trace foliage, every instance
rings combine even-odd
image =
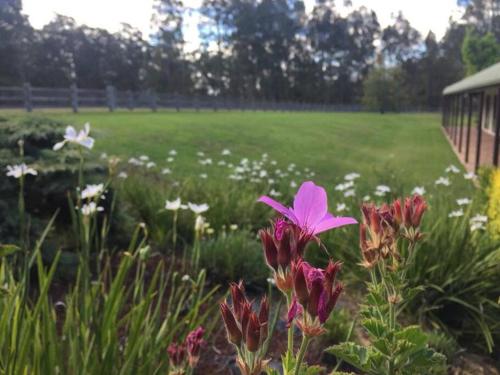
[[[168,368],[166,349],[172,341],[184,338],[187,333],[198,325],[208,323],[207,319],[213,312],[213,307],[207,307],[206,303],[215,290],[205,293],[205,272],[185,282],[163,259],[144,257],[143,242],[131,243],[129,251],[120,255],[117,259],[106,259],[102,271],[92,283],[83,289],[77,284],[69,286],[61,300],[53,301],[51,289],[58,285],[54,281],[54,275],[60,256],[60,252],[48,268],[44,266],[41,256],[42,237],[33,253],[39,289],[29,301],[25,300],[26,284],[15,279],[7,257],[1,258],[0,275],[3,288],[0,300],[0,325],[4,334],[1,339],[0,361],[6,374],[29,373],[103,373],[110,374],[165,373]],[[212,320],[207,327],[211,330],[216,321]]]
[[[460,55],[462,25],[472,27],[482,35],[490,29],[498,40],[500,32],[498,11],[477,0],[468,6],[461,24],[451,23],[443,40],[435,43],[438,51],[432,49],[420,34],[401,13],[396,14],[392,22],[383,29],[375,12],[367,7],[355,7],[349,1],[342,9],[332,0],[317,1],[310,11],[301,0],[254,1],[220,0],[204,0],[197,8],[177,0],[154,0],[151,21],[151,38],[127,23],[117,32],[81,25],[69,16],[57,15],[41,29],[34,28],[23,13],[20,0],[5,0],[0,13],[0,78],[0,83],[7,85],[20,85],[26,82],[43,87],[68,87],[71,83],[83,88],[101,88],[111,84],[122,90],[141,90],[154,89],[174,95],[205,95],[253,100],[351,104],[358,104],[363,94],[363,82],[371,68],[375,67],[379,56],[391,66],[401,68],[403,81],[412,107],[437,108],[439,103],[430,101],[440,97],[443,87],[461,78],[463,67]],[[195,47],[182,33],[188,16],[197,15],[200,45]]]
[[[246,283],[254,286],[265,287],[268,278],[270,274],[262,258],[262,251],[260,245],[256,239],[254,234],[244,229],[240,229],[232,230],[227,228],[218,232],[218,236],[209,238],[202,242],[200,264],[202,268],[206,269],[212,281],[224,284],[245,277]]]
[[[481,36],[475,33],[472,29],[468,29],[463,42],[462,51],[462,57],[465,64],[467,74],[470,75],[475,73],[494,64],[500,60],[500,48],[497,41],[491,32]]]
[[[427,234],[422,243],[414,264],[408,272],[408,281],[411,286],[421,285],[424,289],[410,301],[408,309],[430,327],[436,327],[456,337],[459,342],[467,346],[473,345],[491,351],[500,332],[499,320],[500,308],[497,302],[500,291],[500,244],[496,241],[492,240],[485,229],[472,230],[470,220],[480,208],[484,209],[484,203],[480,199],[482,192],[477,192],[475,205],[465,210],[464,216],[456,218],[448,218],[446,214],[452,210],[448,197],[442,196],[432,202],[430,209],[433,220],[428,220],[424,228]]]
[[[67,223],[70,216],[67,207],[67,194],[74,186],[79,163],[79,155],[73,150],[67,150],[57,153],[52,150],[52,146],[61,139],[64,131],[64,123],[46,117],[28,117],[15,121],[0,122],[0,170],[4,173],[7,165],[18,164],[21,160],[37,169],[38,175],[30,178],[30,183],[26,185],[25,198],[29,203],[26,208],[32,219],[31,228],[35,235],[43,230],[42,221],[48,219],[57,208],[61,210],[58,220],[58,224]],[[2,198],[0,205],[0,215],[6,219],[0,225],[0,235],[4,241],[11,241],[18,237],[17,196],[17,187],[14,180],[10,178],[1,178],[0,183],[0,194]],[[84,169],[85,174],[89,177],[103,170],[102,166],[90,158]],[[19,145],[19,141],[23,141],[23,155],[21,159]]]
[[[366,284],[368,292],[360,311],[361,325],[369,336],[371,346],[363,346],[348,342],[329,347],[328,352],[349,363],[365,373],[377,375],[388,374],[446,374],[445,356],[436,352],[428,346],[428,337],[419,325],[403,326],[398,319],[402,307],[420,291],[420,286],[412,287],[407,285],[406,275],[410,264],[414,263],[418,250],[415,246],[421,238],[419,228],[421,218],[426,206],[420,197],[416,196],[403,201],[396,201],[390,206],[375,207],[371,205],[363,206],[363,222],[360,229],[360,244],[363,260],[362,265],[370,274],[372,280]]]
[[[489,186],[487,188],[488,195],[489,197],[487,214],[488,212],[489,221],[488,228],[493,238],[500,239],[500,170],[497,169],[491,173]]]
[[[402,98],[401,91],[401,82],[398,81],[399,75],[398,69],[374,68],[368,75],[364,82],[364,93],[363,102],[367,109],[384,113],[390,111],[399,111],[401,108],[401,102]]]

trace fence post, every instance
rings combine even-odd
[[[157,111],[157,96],[155,91],[149,90],[149,96],[150,106],[152,111],[155,112]]]
[[[70,85],[71,95],[71,104],[73,112],[73,113],[77,113],[78,111],[78,89],[75,83],[74,83]]]
[[[32,112],[33,107],[32,98],[32,93],[31,86],[29,83],[25,83],[23,88],[24,90],[24,105],[27,112]]]
[[[113,86],[109,85],[106,86],[106,91],[107,105],[110,112],[112,112],[115,110],[116,106],[116,94],[115,89]]]
[[[128,90],[127,93],[127,105],[128,109],[132,111],[134,108],[134,100],[132,91]]]

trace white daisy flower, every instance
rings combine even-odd
[[[91,199],[95,197],[98,197],[102,195],[104,189],[104,185],[102,183],[100,184],[88,184],[85,188],[81,193],[81,198],[84,199]]]
[[[468,198],[459,198],[461,199],[457,199],[456,201],[459,206],[470,205],[468,204],[472,203],[472,200]]]
[[[206,212],[209,208],[208,204],[205,203],[201,204],[196,204],[189,202],[188,203],[188,208],[193,212],[198,215],[199,215],[204,212]]]
[[[5,168],[7,169],[6,175],[9,177],[13,177],[17,179],[21,177],[22,176],[30,174],[35,176],[37,175],[37,171],[33,168],[32,167],[28,167],[25,163],[20,163],[22,164],[14,165],[9,165]]]
[[[59,150],[67,143],[73,143],[84,147],[91,150],[94,144],[94,139],[89,136],[90,130],[90,124],[85,122],[84,129],[77,133],[77,132],[73,126],[67,126],[65,131],[64,140],[55,144],[52,149],[56,151]]]
[[[451,183],[449,179],[450,178],[444,177],[440,177],[435,181],[435,185],[451,186]]]
[[[411,193],[413,195],[424,195],[426,192],[425,188],[422,186],[415,186]]]
[[[449,218],[453,218],[460,217],[464,215],[464,213],[462,209],[458,209],[460,210],[456,210],[449,213],[448,216]]]

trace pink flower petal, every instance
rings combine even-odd
[[[357,222],[354,218],[348,217],[335,217],[328,213],[324,218],[314,229],[313,234],[317,234],[333,228],[341,227],[346,225],[357,224]]]
[[[261,202],[271,207],[282,215],[286,217],[293,222],[298,225],[297,220],[295,216],[291,210],[280,203],[267,196],[261,196],[258,200],[258,202]]]
[[[321,187],[316,185],[311,181],[307,181],[301,185],[295,197],[293,207],[293,212],[298,221],[298,225],[305,229],[314,230],[314,227],[323,219],[327,212],[327,196],[325,190]]]

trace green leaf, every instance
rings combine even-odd
[[[345,342],[338,345],[332,346],[326,349],[325,351],[345,361],[363,371],[368,371],[370,368],[369,362],[371,352],[365,347],[355,344],[351,342]]]
[[[20,249],[18,246],[10,244],[0,244],[0,257],[3,257],[8,256],[20,250]]]
[[[427,335],[423,331],[421,327],[416,325],[406,327],[400,331],[395,333],[396,339],[401,340],[405,340],[419,348],[421,347],[425,347],[427,342]]]
[[[362,321],[362,325],[368,332],[372,336],[377,338],[384,337],[388,327],[381,320],[373,318],[369,318],[371,319],[366,319]]]

